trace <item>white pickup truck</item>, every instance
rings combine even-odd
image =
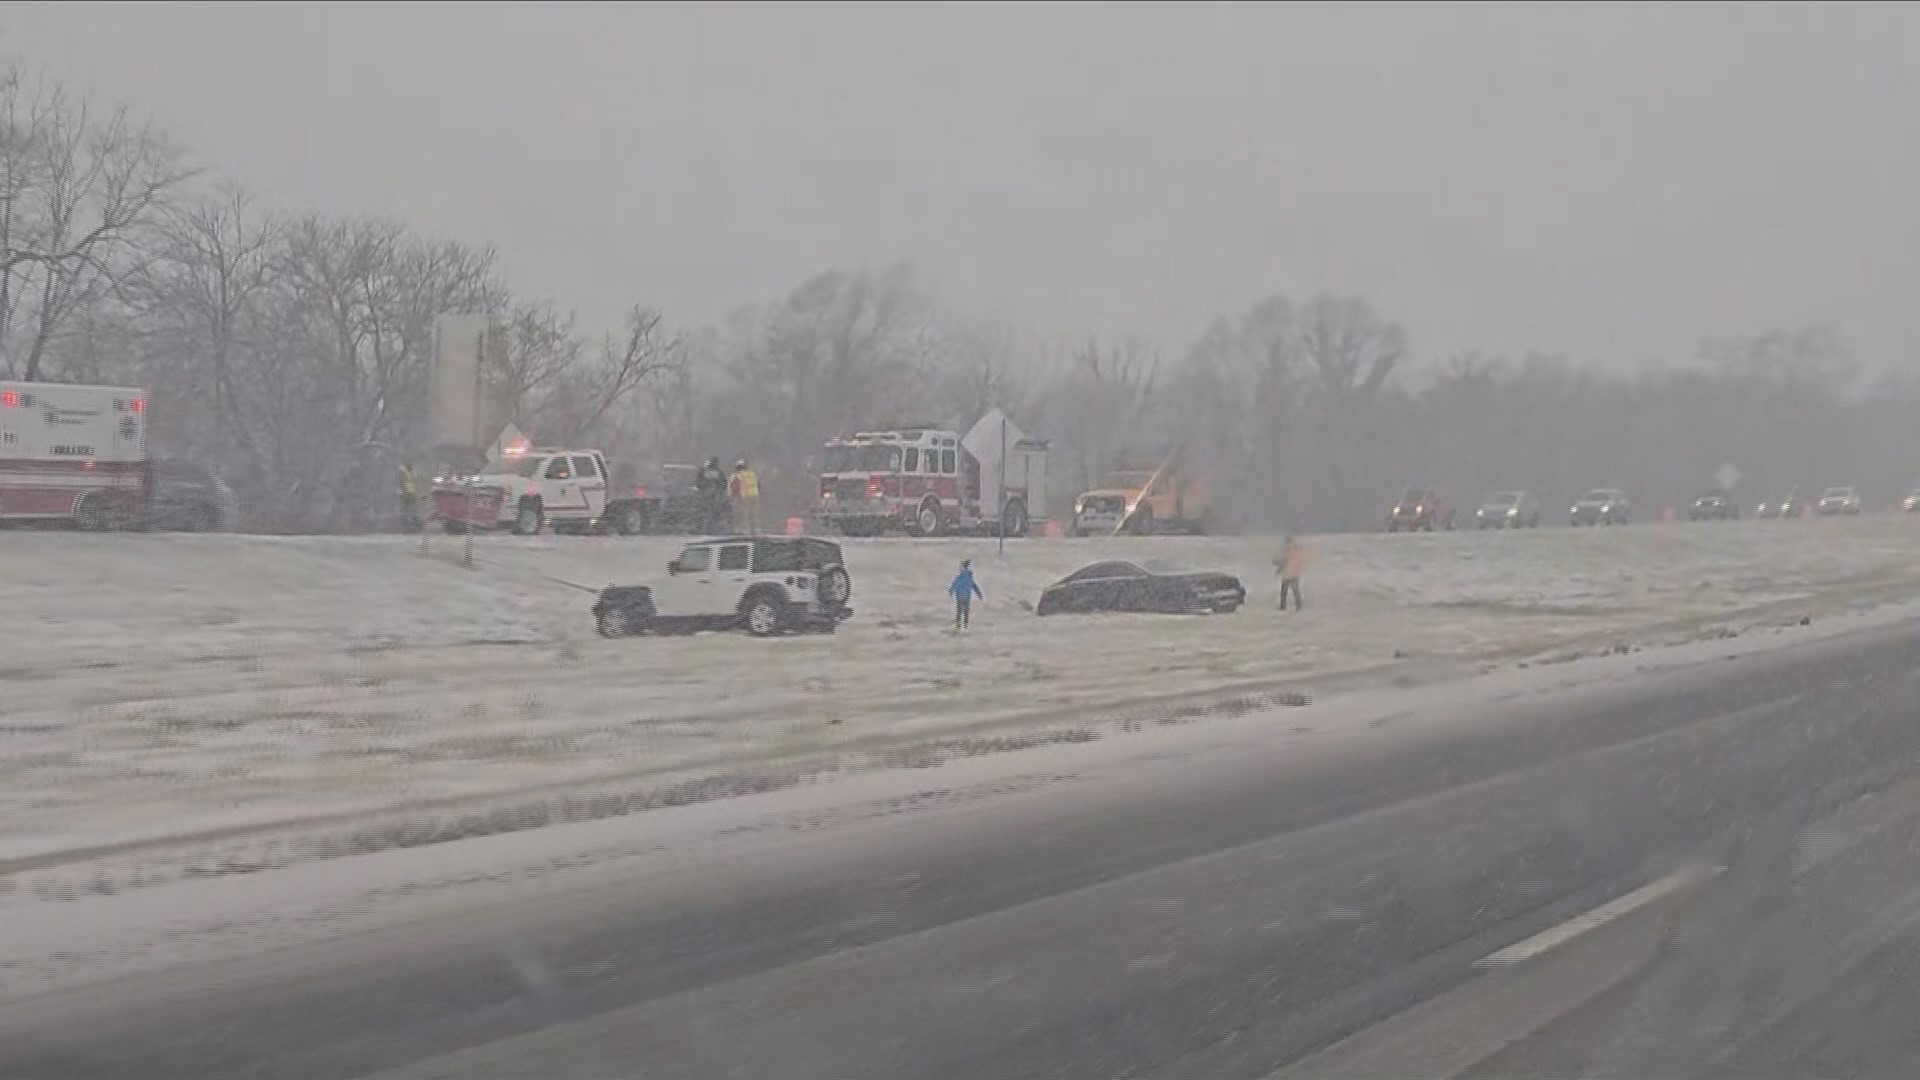
[[[614,531],[624,535],[637,535],[649,529],[653,502],[644,496],[614,497],[610,494],[608,465],[601,451],[589,449],[529,448],[508,452],[478,475],[436,480],[432,492],[432,513],[448,532],[506,528],[520,535],[534,535],[550,524],[557,531]]]

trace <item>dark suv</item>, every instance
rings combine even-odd
[[[231,528],[234,508],[233,492],[210,467],[189,460],[168,458],[153,458],[148,465],[149,480],[147,524],[150,529],[181,531],[225,531]]]
[[[1427,487],[1408,488],[1391,510],[1386,527],[1386,532],[1413,531],[1433,531],[1436,526],[1450,530],[1454,528],[1454,511],[1445,507],[1437,491]]]

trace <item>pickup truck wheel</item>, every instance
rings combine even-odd
[[[1131,531],[1138,535],[1144,536],[1151,535],[1154,531],[1154,514],[1150,505],[1142,503],[1136,510],[1131,522]]]
[[[514,524],[514,534],[524,536],[534,536],[540,532],[545,522],[542,509],[538,504],[529,502],[520,505]]]
[[[639,507],[630,505],[622,508],[617,515],[616,528],[621,536],[634,536],[642,534],[646,529],[646,517]]]
[[[602,637],[613,638],[625,636],[632,633],[625,609],[615,608],[600,613],[597,619],[597,631]]]
[[[783,622],[780,602],[770,595],[763,593],[748,597],[744,607],[744,619],[747,632],[756,637],[771,636],[779,631]]]

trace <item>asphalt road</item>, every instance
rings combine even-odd
[[[764,1076],[1771,1075],[1920,1075],[1920,1030],[1906,1015],[1920,987],[1920,671],[1920,626],[1664,676],[1606,695],[1545,696],[1334,755],[1293,754],[1281,738],[1166,759],[1124,781],[983,800],[978,808],[841,837],[830,827],[779,856],[745,855],[684,875],[640,876],[570,891],[563,875],[506,910],[409,941],[373,935],[141,977],[87,995],[0,1003],[0,1076]]]

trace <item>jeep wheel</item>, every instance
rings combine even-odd
[[[536,503],[528,502],[520,506],[515,521],[513,530],[516,535],[533,536],[540,532],[544,524],[544,515],[540,506]]]
[[[646,516],[639,507],[630,505],[622,508],[617,516],[616,527],[621,536],[637,536],[646,531]]]
[[[745,606],[744,615],[745,626],[749,634],[758,637],[772,636],[780,630],[782,621],[781,606],[778,601],[769,595],[762,593],[749,598]]]
[[[631,632],[627,615],[623,608],[612,608],[601,612],[597,619],[597,631],[602,637],[613,638],[625,636]]]

